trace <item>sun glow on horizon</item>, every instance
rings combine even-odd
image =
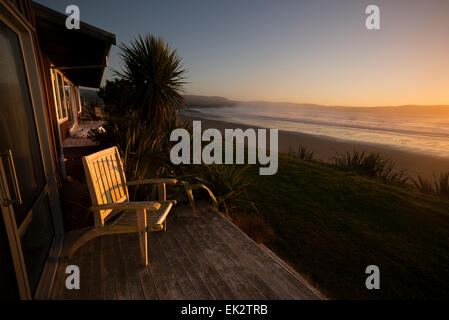
[[[313,1],[295,0],[278,2],[258,0],[238,1],[234,0],[205,2],[200,0],[159,2],[135,1],[131,7],[124,2],[77,0],[82,8],[82,20],[117,35],[117,43],[129,43],[139,34],[152,34],[163,37],[180,55],[187,74],[185,91],[193,94],[209,96],[219,96],[241,101],[266,101],[348,106],[449,105],[449,0],[376,0],[375,4],[380,8],[381,30],[368,30],[365,23],[367,2],[358,0],[317,0]],[[113,47],[104,79],[110,79],[115,76],[113,71],[122,69],[119,47]],[[36,0],[61,12],[65,10],[64,3],[59,0]],[[98,7],[108,7],[110,10],[98,11]]]

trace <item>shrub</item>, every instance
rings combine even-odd
[[[202,165],[200,171],[200,178],[196,178],[195,180],[208,186],[213,190],[219,210],[223,211],[228,216],[237,208],[244,208],[251,209],[258,212],[257,208],[253,202],[249,201],[247,193],[251,185],[245,172],[249,169],[249,166],[225,165],[216,165]]]
[[[414,185],[421,193],[428,194],[433,194],[439,196],[443,198],[449,199],[449,172],[443,173],[437,178],[435,174],[431,180],[423,178],[419,175],[417,179],[411,179]]]
[[[131,83],[125,80],[121,79],[115,79],[112,81],[107,80],[104,87],[100,88],[98,94],[100,98],[104,101],[104,114],[107,119],[121,119],[130,118],[135,112],[136,107],[133,103],[133,92]]]
[[[309,161],[313,160],[314,152],[308,150],[305,146],[301,145],[297,148],[299,149],[296,151],[291,148],[289,148],[289,150],[288,155],[292,157],[307,161]]]
[[[437,182],[436,183],[436,187],[437,193],[441,196],[449,199],[449,172],[446,173],[442,174],[441,174]]]
[[[405,170],[395,170],[395,162],[389,159],[383,159],[379,153],[375,153],[365,154],[365,152],[360,152],[355,150],[352,152],[347,152],[343,154],[339,154],[337,153],[335,157],[331,159],[337,167],[348,170],[352,170],[372,178],[378,178],[385,182],[400,185],[406,185],[408,181],[408,177],[405,172]]]

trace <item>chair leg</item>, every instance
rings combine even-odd
[[[147,234],[148,236],[147,229],[147,214],[146,209],[138,209],[137,212],[137,218],[138,230],[140,249],[141,259],[142,263],[144,266],[148,266],[148,243]]]
[[[166,201],[167,199],[166,184],[159,184],[158,186],[158,190],[159,200],[162,201]],[[163,224],[163,231],[165,232],[167,229],[167,220],[166,218]]]

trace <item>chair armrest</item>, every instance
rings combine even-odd
[[[106,204],[102,205],[89,207],[91,211],[108,210],[124,210],[135,209],[135,210],[139,209],[158,210],[161,206],[162,205],[158,202],[124,202],[120,203]]]
[[[145,179],[147,180],[142,180],[129,182],[128,181],[127,186],[132,186],[150,184],[177,184],[178,181],[175,179]]]
[[[171,203],[172,205],[176,205],[177,204],[177,200],[169,200],[165,201],[157,201],[157,203],[160,203],[162,205],[166,204],[170,204]]]

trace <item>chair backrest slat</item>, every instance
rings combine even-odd
[[[119,199],[125,196],[125,194],[121,192],[123,191],[119,184],[120,178],[118,171],[119,170],[115,167],[114,166],[114,160],[112,156],[109,156],[108,161],[108,163],[110,163],[112,168],[111,173],[112,179],[117,187],[115,188],[116,198],[117,199]]]
[[[93,206],[98,205],[124,202],[129,201],[129,196],[124,172],[119,153],[117,148],[114,147],[82,158],[86,176],[87,182]],[[102,227],[106,218],[113,210],[103,210],[94,214],[96,227]]]
[[[107,199],[105,195],[105,187],[103,182],[101,178],[101,172],[99,167],[97,163],[96,162],[92,162],[92,171],[94,174],[96,180],[92,180],[97,184],[98,190],[99,192],[97,202],[98,200],[98,204],[105,204],[107,203]]]
[[[110,161],[107,157],[102,159],[102,164],[106,173],[106,179],[108,182],[112,187],[110,191],[110,195],[112,199],[112,203],[113,201],[115,203],[118,199],[116,196],[116,184],[114,180],[112,180],[112,176],[111,171],[112,169],[110,165]]]
[[[104,165],[103,158],[99,158],[101,159],[98,159],[97,164],[99,166],[101,174],[101,178],[105,187],[105,194],[107,201],[107,203],[114,203],[112,196],[112,191],[114,187],[108,180],[107,174],[107,170]]]

